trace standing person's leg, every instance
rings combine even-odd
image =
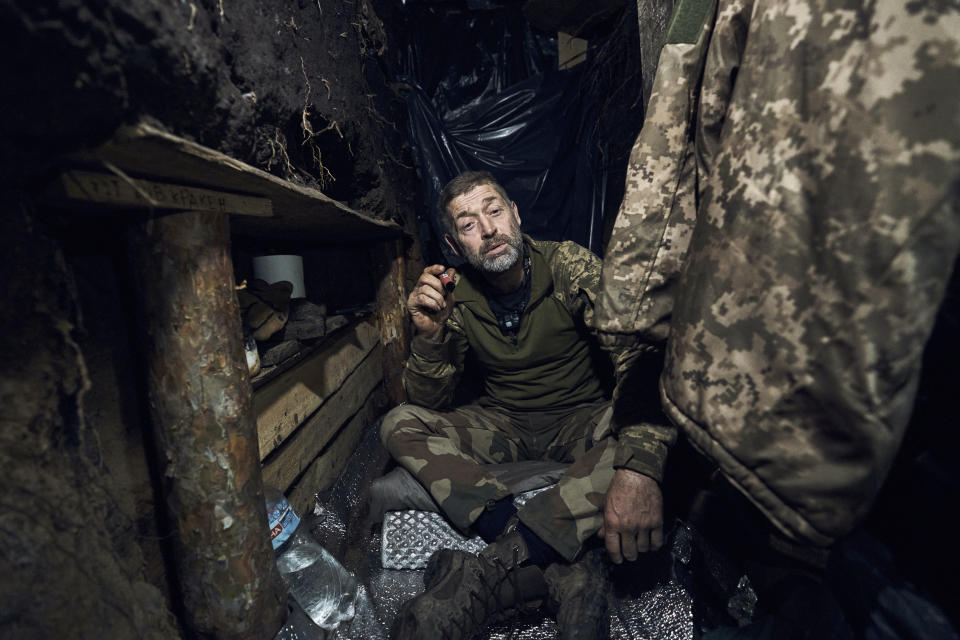
[[[474,404],[443,412],[408,404],[392,409],[384,418],[381,430],[381,441],[397,462],[415,476],[428,491],[454,525],[464,531],[470,528],[481,514],[510,496],[510,490],[482,467],[486,463],[514,462],[521,459],[521,443],[506,415]]]

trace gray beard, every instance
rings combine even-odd
[[[468,255],[467,258],[470,265],[475,269],[482,272],[493,273],[502,273],[510,269],[519,261],[522,251],[523,242],[522,237],[518,230],[511,236],[506,236],[507,242],[506,247],[500,254],[493,256]]]
[[[480,258],[476,256],[471,256],[470,263],[474,268],[480,271],[492,273],[502,273],[510,269],[518,262],[520,255],[519,249],[509,244],[506,249],[499,255]]]

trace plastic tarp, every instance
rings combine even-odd
[[[409,113],[409,136],[423,189],[424,209],[420,213],[420,228],[426,260],[440,260],[441,254],[448,265],[460,262],[446,249],[442,231],[432,209],[443,184],[464,170],[488,170],[501,182],[518,207],[524,231],[538,240],[573,240],[600,253],[604,195],[606,177],[597,147],[583,138],[585,111],[580,95],[581,65],[565,71],[556,69],[555,43],[531,32],[517,5],[481,10],[450,10],[420,3],[407,7],[410,39],[406,47],[402,82],[408,87],[405,97]]]

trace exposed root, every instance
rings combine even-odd
[[[267,139],[271,149],[271,156],[267,162],[268,167],[272,167],[276,159],[282,162],[287,175],[294,175],[296,171],[291,162],[286,149],[286,140],[279,128],[275,127],[275,134],[273,139]]]
[[[331,88],[330,84],[325,78],[321,78],[321,82],[326,88],[328,92],[328,102],[331,98]]]
[[[381,124],[388,125],[394,129],[394,130],[398,130],[396,124],[384,118],[376,109],[376,108],[368,105],[365,108],[372,117]],[[372,97],[372,94],[368,94],[368,97]]]
[[[399,160],[388,150],[384,150],[385,155],[393,162],[401,167],[408,169],[414,169],[414,167],[406,164]]]
[[[337,121],[332,121],[329,125],[316,134],[318,135],[327,131],[334,130],[337,132],[341,139],[344,139],[344,136],[339,127]]]
[[[316,135],[309,120],[310,97],[312,90],[305,67],[304,61],[302,56],[300,56],[301,69],[305,82],[306,89],[305,96],[305,103],[301,115],[301,125],[304,137],[303,143],[306,144]]]
[[[301,33],[298,25],[297,25],[293,16],[291,16],[288,22],[283,25],[290,28],[293,31],[295,35],[301,38],[306,41],[310,41],[310,38],[305,36]]]
[[[334,128],[342,139],[344,137],[336,121],[331,122],[327,127],[320,131],[315,131],[309,119],[310,109],[310,97],[312,90],[302,56],[300,61],[306,87],[305,102],[301,112],[301,127],[303,135],[302,145],[309,146],[314,165],[319,171],[317,178],[322,189],[335,180],[333,175],[322,162],[322,152],[317,144],[312,140],[321,134]],[[320,80],[327,88],[329,101],[330,93],[330,84],[324,79]]]
[[[311,144],[311,153],[314,164],[319,170],[318,180],[320,184],[321,190],[326,188],[327,184],[336,180],[332,173],[322,164],[322,153],[318,146],[314,144]]]
[[[195,20],[197,13],[197,9],[195,4],[192,1],[190,4],[190,9],[191,11],[189,21],[187,28],[187,31],[192,31],[195,25]]]
[[[225,20],[225,15],[223,5],[223,0],[218,0],[219,14],[221,20]]]

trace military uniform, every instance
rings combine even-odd
[[[681,0],[662,53],[647,116],[631,155],[627,191],[607,250],[595,322],[606,345],[656,344],[667,350],[660,388],[665,410],[692,443],[787,537],[805,544],[825,546],[851,530],[866,514],[892,464],[912,410],[923,350],[960,246],[960,10],[955,3],[835,0],[790,1],[786,0]]]
[[[509,495],[509,490],[482,468],[481,464],[547,458],[571,464],[557,486],[534,497],[518,512],[520,520],[567,559],[575,558],[585,542],[603,525],[602,508],[606,489],[617,467],[630,468],[660,481],[665,454],[676,433],[665,421],[625,421],[606,398],[592,361],[589,330],[600,273],[600,259],[573,242],[539,242],[523,236],[530,261],[531,292],[515,338],[505,334],[473,276],[458,274],[453,308],[442,343],[415,337],[403,379],[410,403],[392,410],[383,420],[382,440],[395,459],[418,478],[452,522],[461,529],[468,529],[489,503]],[[474,403],[455,408],[451,406],[468,358],[478,366],[483,391]],[[644,369],[644,365],[627,366],[643,359],[646,349],[632,347],[615,351],[616,369]]]

